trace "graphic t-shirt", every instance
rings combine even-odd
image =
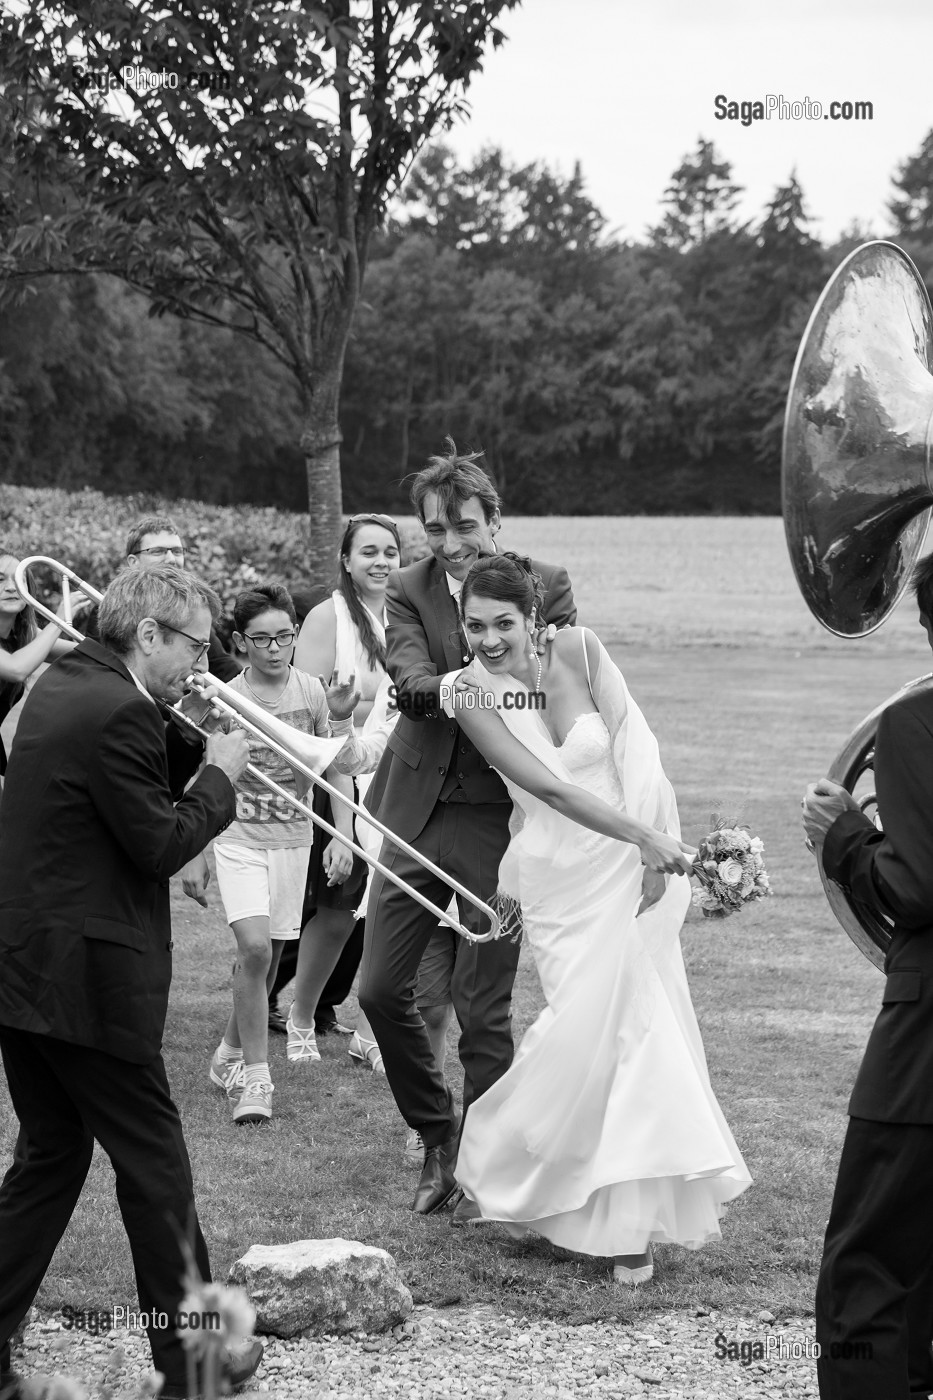
[[[236,788],[236,820],[219,836],[221,841],[268,848],[311,846],[313,825],[294,806],[262,784],[249,773],[244,773]],[[261,701],[251,690],[248,683],[249,669],[227,683],[270,715],[304,733],[327,737],[329,733],[327,706],[322,686],[316,678],[290,667],[286,687],[275,702]],[[253,765],[288,791],[297,794],[295,775],[286,760],[252,735],[248,734],[250,758]],[[305,800],[310,806],[310,792]]]

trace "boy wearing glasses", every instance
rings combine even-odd
[[[236,1124],[262,1124],[271,1118],[273,1086],[268,1064],[268,1014],[267,985],[272,983],[284,942],[299,940],[312,836],[311,823],[295,806],[247,772],[238,786],[236,818],[214,847],[219,892],[238,947],[233,989],[233,1010],[210,1066],[210,1081],[227,1092]],[[295,609],[288,591],[280,585],[262,585],[238,596],[234,609],[234,641],[247,662],[244,670],[230,685],[271,716],[306,734],[330,737],[327,704],[320,681],[291,666],[297,627]],[[289,792],[299,795],[295,776],[288,762],[257,738],[249,736],[250,763]],[[313,1027],[297,1028],[288,1020],[287,1060],[307,1064],[320,1060]],[[350,813],[339,803],[333,820],[340,833],[351,837]],[[352,793],[352,781],[329,769],[326,778],[349,797]],[[349,850],[339,846],[332,857],[349,868],[352,858]]]

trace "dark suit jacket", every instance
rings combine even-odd
[[[464,653],[457,609],[448,587],[446,571],[431,556],[390,574],[387,589],[387,668],[398,693],[401,711],[369,790],[366,805],[381,820],[410,843],[424,827],[438,799],[459,742],[460,727],[442,712],[438,699],[437,677],[464,666]],[[575,624],[576,612],[569,576],[563,567],[531,561],[545,583],[544,617],[559,628]],[[471,803],[509,801],[502,779],[480,758],[473,773],[462,783]],[[402,708],[402,697],[418,697],[430,715]]]
[[[120,658],[97,643],[87,639],[39,677],[23,708],[0,806],[0,1025],[45,1034],[143,1064],[160,1050],[171,974],[171,934],[168,880],[235,815],[235,789],[221,770],[209,764],[183,796],[183,788],[203,757],[203,746],[188,744],[135,684]]]
[[[894,936],[885,964],[886,979],[881,1010],[870,1037],[848,1109],[853,1116],[883,1122],[933,1124],[933,691],[908,695],[884,711],[879,722],[874,759],[875,785],[884,833],[859,812],[844,813],[832,824],[823,847],[825,871],[855,898],[888,915],[894,922]]]

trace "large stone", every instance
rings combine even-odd
[[[412,1296],[402,1281],[394,1258],[384,1250],[338,1238],[300,1241],[274,1246],[253,1245],[232,1267],[228,1281],[244,1286],[256,1311],[256,1331],[288,1338],[307,1332],[381,1332],[403,1322],[412,1311]]]

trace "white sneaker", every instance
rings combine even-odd
[[[287,1061],[292,1062],[307,1062],[320,1061],[321,1057],[316,1041],[315,1031],[313,1026],[307,1030],[296,1027],[290,1015],[286,1023],[287,1035]]]
[[[424,1144],[422,1136],[417,1129],[411,1128],[408,1133],[404,1151],[405,1160],[419,1167],[423,1166],[424,1160]]]
[[[210,1082],[225,1091],[229,1100],[235,1103],[242,1092],[243,1088],[244,1061],[242,1057],[234,1061],[223,1061],[220,1057],[219,1048],[213,1055],[210,1067],[209,1076]]]
[[[257,1083],[245,1084],[233,1111],[233,1121],[238,1124],[259,1124],[269,1120],[272,1115],[271,1103],[274,1085],[269,1081],[261,1081]]]

